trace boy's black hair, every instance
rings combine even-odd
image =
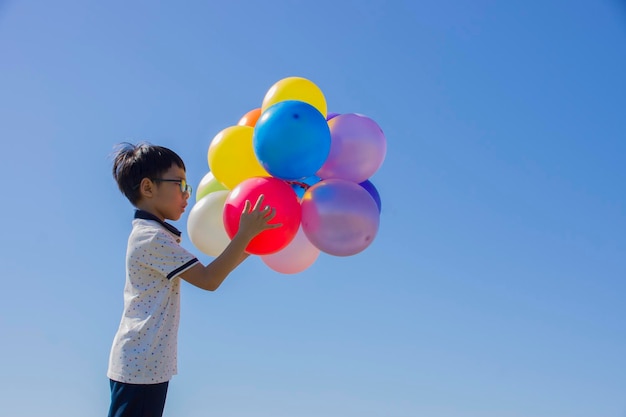
[[[185,166],[181,158],[173,151],[167,148],[144,142],[136,145],[126,142],[118,145],[113,156],[113,167],[112,172],[120,190],[134,206],[140,201],[140,194],[139,185],[144,178],[157,178],[170,169],[173,164],[174,164],[186,171]]]

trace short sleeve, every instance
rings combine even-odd
[[[152,249],[151,266],[169,279],[176,277],[199,262],[197,258],[180,245],[171,235],[164,231],[158,231],[154,236],[151,242]]]

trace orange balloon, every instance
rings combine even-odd
[[[256,124],[261,114],[261,108],[257,108],[252,110],[247,113],[239,120],[238,125],[242,126],[246,126],[255,127]]]

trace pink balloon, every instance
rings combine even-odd
[[[311,243],[306,236],[301,226],[294,238],[285,248],[278,252],[273,254],[260,256],[263,262],[274,271],[285,274],[295,274],[303,271],[310,267],[316,260],[320,254],[320,250]]]
[[[302,227],[307,237],[317,248],[326,253],[337,256],[349,256],[360,252],[369,246],[375,238],[379,226],[380,216],[376,202],[367,190],[355,183],[349,181],[337,179],[331,179],[322,181],[307,190],[302,200]]]
[[[330,152],[323,166],[318,171],[316,175],[323,179],[342,179],[358,183],[365,181],[373,175],[381,166],[386,154],[386,137],[377,123],[368,117],[357,114],[341,114],[328,121],[331,134],[331,145]]]

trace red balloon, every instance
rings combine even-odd
[[[268,205],[276,210],[276,214],[271,223],[282,223],[281,227],[265,230],[255,237],[246,248],[246,252],[257,255],[264,255],[277,252],[286,247],[295,237],[301,222],[301,207],[297,196],[291,186],[284,181],[273,177],[254,177],[243,181],[230,192],[225,202],[223,215],[225,228],[228,236],[232,239],[239,229],[240,217],[244,209],[246,200],[249,200],[253,207],[260,195],[264,195],[263,206]]]

